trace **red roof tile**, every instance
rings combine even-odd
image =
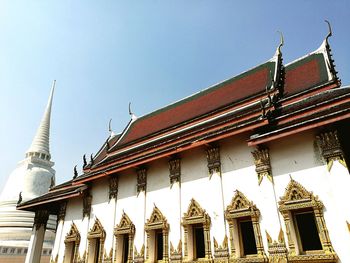
[[[312,54],[287,66],[286,65],[286,70],[284,90],[286,95],[291,95],[306,89],[314,87],[324,83],[328,82],[328,78],[325,60],[324,59],[323,54]]]
[[[136,140],[165,129],[200,116],[227,105],[252,96],[264,91],[266,87],[271,82],[270,75],[274,72],[275,62],[268,62],[251,70],[217,85],[196,94],[162,109],[140,118],[134,123],[131,126],[119,144],[120,145]]]

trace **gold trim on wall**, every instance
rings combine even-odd
[[[267,231],[266,230],[266,235],[268,243],[269,262],[272,263],[287,263],[287,257],[288,253],[285,242],[284,238],[284,234],[281,228],[280,230],[277,241],[275,240],[273,241],[271,237]]]
[[[213,238],[214,242],[214,262],[217,263],[223,263],[228,262],[229,258],[228,245],[228,239],[226,235],[225,236],[221,245],[219,245],[219,244],[215,238],[215,237]]]
[[[147,235],[146,256],[146,261],[149,262],[156,262],[157,260],[150,261],[150,245],[151,239],[150,235],[151,231],[158,230],[162,230],[163,240],[163,260],[157,262],[169,262],[168,246],[168,242],[169,224],[168,224],[166,219],[161,212],[155,205],[152,212],[152,213],[150,217],[147,221],[145,225],[145,230]]]
[[[66,246],[65,251],[67,248],[68,243],[73,243],[74,248],[73,262],[76,262],[78,259],[79,250],[78,252],[80,241],[80,234],[76,226],[73,221],[71,226],[70,231],[66,234],[64,242]],[[65,252],[64,254],[66,254]]]
[[[264,148],[262,149],[258,149],[252,152],[251,152],[254,159],[255,169],[256,172],[258,177],[258,184],[260,185],[264,177],[266,177],[272,182],[273,182],[271,165],[270,162],[269,148]]]
[[[288,256],[289,262],[303,262],[309,260],[313,262],[337,262],[337,256],[332,246],[324,218],[323,213],[323,203],[313,193],[308,191],[299,183],[295,180],[291,179],[285,191],[284,195],[280,198],[279,205],[279,209],[284,219],[286,228],[286,232],[288,240],[289,250]],[[310,209],[313,211],[315,218],[315,222],[317,227],[320,240],[322,246],[322,250],[313,251],[309,253],[301,254],[302,251],[297,250],[295,243],[299,241],[298,240],[295,229],[295,224],[293,221],[293,215],[292,213],[303,209]]]
[[[182,258],[182,244],[180,239],[178,243],[177,249],[175,249],[172,243],[171,241],[170,243],[170,258],[171,262],[181,262]]]
[[[103,258],[104,244],[105,239],[106,235],[105,231],[101,223],[97,217],[94,224],[92,227],[89,231],[87,236],[88,240],[88,245],[87,260],[89,257],[89,253],[91,253],[90,248],[91,243],[93,239],[99,239],[100,242],[99,247],[98,262],[99,263],[101,263]]]
[[[114,229],[114,234],[115,236],[127,234],[128,236],[128,259],[128,263],[132,263],[133,259],[133,243],[135,232],[135,226],[126,213],[123,210],[123,213],[120,222]],[[115,252],[115,256],[117,253],[117,239],[116,237]]]
[[[343,152],[338,136],[337,130],[333,130],[335,131],[326,132],[322,133],[317,136],[316,137],[317,142],[321,150],[321,153],[323,158],[327,164],[328,171],[330,171],[333,165],[333,162],[337,160],[345,167],[347,168],[346,162],[345,161]]]
[[[247,199],[240,191],[236,190],[235,194],[230,203],[227,207],[225,212],[225,216],[227,221],[229,225],[230,238],[231,254],[231,262],[267,262],[268,260],[264,251],[260,228],[259,220],[260,216],[260,212],[257,208],[255,204]],[[252,222],[253,228],[257,251],[257,255],[251,255],[244,257],[238,254],[235,250],[235,242],[239,242],[239,240],[235,241],[234,239],[235,225],[238,219],[244,218],[246,217],[250,217]]]
[[[181,159],[179,158],[173,158],[168,161],[169,166],[169,172],[170,186],[171,188],[173,184],[177,182],[180,183],[181,181]]]
[[[209,216],[204,209],[202,209],[198,202],[192,198],[187,210],[182,219],[182,225],[184,229],[184,260],[187,262],[191,262],[192,260],[188,255],[188,249],[189,231],[192,226],[196,224],[203,224],[204,235],[205,253],[205,258],[199,260],[202,261],[208,262],[212,261],[211,245],[210,234],[210,229],[211,221]]]
[[[221,165],[220,154],[220,150],[219,146],[211,146],[206,149],[207,165],[210,179],[214,173],[219,173],[221,176]]]

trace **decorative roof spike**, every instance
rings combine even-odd
[[[78,175],[77,169],[77,165],[75,165],[74,168],[73,173],[74,171],[73,179],[75,179]]]
[[[327,20],[324,21],[328,24],[328,30],[329,30],[327,35],[325,39],[327,45],[329,45],[328,42],[328,38],[332,36],[332,29],[329,21]]]
[[[34,138],[31,145],[26,154],[26,156],[32,155],[34,153],[44,154],[44,156],[39,158],[43,158],[47,160],[50,160],[51,156],[50,157],[49,144],[50,126],[51,110],[53,97],[55,86],[56,80],[54,80],[53,83],[49,98],[45,111],[38,129]]]
[[[84,153],[83,158],[83,168],[87,166],[87,163],[86,156]]]
[[[284,40],[283,33],[281,31],[277,31],[280,35],[280,43],[276,50],[275,55],[276,56],[280,56],[282,54],[281,49],[281,48],[284,44]]]
[[[129,102],[129,114],[131,117],[131,118],[133,121],[137,119],[137,116],[132,112],[131,107],[131,102]]]
[[[114,137],[115,135],[115,134],[112,129],[111,125],[112,121],[112,117],[109,121],[108,132],[109,130],[110,136],[110,137]]]
[[[328,67],[329,73],[328,71],[329,79],[330,80],[335,80],[339,82],[339,86],[341,82],[337,75],[338,72],[336,71],[334,61],[332,58],[332,55],[330,46],[328,41],[331,36],[333,35],[331,25],[329,21],[327,20],[325,20],[328,26],[328,33],[325,38],[318,50],[314,51],[318,53],[323,53],[325,57],[326,62]]]

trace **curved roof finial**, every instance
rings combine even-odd
[[[132,120],[136,120],[137,119],[136,115],[132,112],[131,107],[131,102],[129,102],[129,115],[130,115]]]
[[[275,56],[276,55],[280,55],[281,53],[281,48],[284,44],[284,40],[283,33],[280,31],[278,31],[276,32],[280,34],[280,43],[276,50]]]
[[[111,125],[112,119],[112,117],[109,121],[109,124],[108,129],[111,134],[112,131]]]
[[[330,22],[327,20],[324,21],[328,24],[328,33],[325,39],[325,40],[328,45],[328,38],[332,36],[332,30]]]

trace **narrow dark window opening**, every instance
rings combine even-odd
[[[96,239],[95,240],[95,256],[94,263],[98,263],[99,259],[100,245],[100,239],[98,238]]]
[[[129,243],[129,239],[127,234],[124,234],[123,237],[123,242],[122,240],[123,245],[122,258],[122,263],[127,263],[128,259]]]
[[[195,251],[194,257],[195,259],[200,258],[205,258],[205,249],[204,234],[204,230],[202,225],[195,225],[193,228],[193,233],[194,241],[193,239],[194,253]]]
[[[316,250],[322,250],[322,246],[320,240],[317,228],[315,221],[314,212],[312,211],[306,211],[308,212],[295,213],[295,219],[302,248],[303,251]]]
[[[253,226],[252,221],[249,219],[245,219],[247,220],[243,220],[239,221],[240,236],[243,249],[243,255],[248,255],[257,254],[257,250],[256,243]]]
[[[155,241],[156,245],[155,243],[156,253],[156,260],[163,260],[163,235],[162,231],[157,231],[155,234]]]

